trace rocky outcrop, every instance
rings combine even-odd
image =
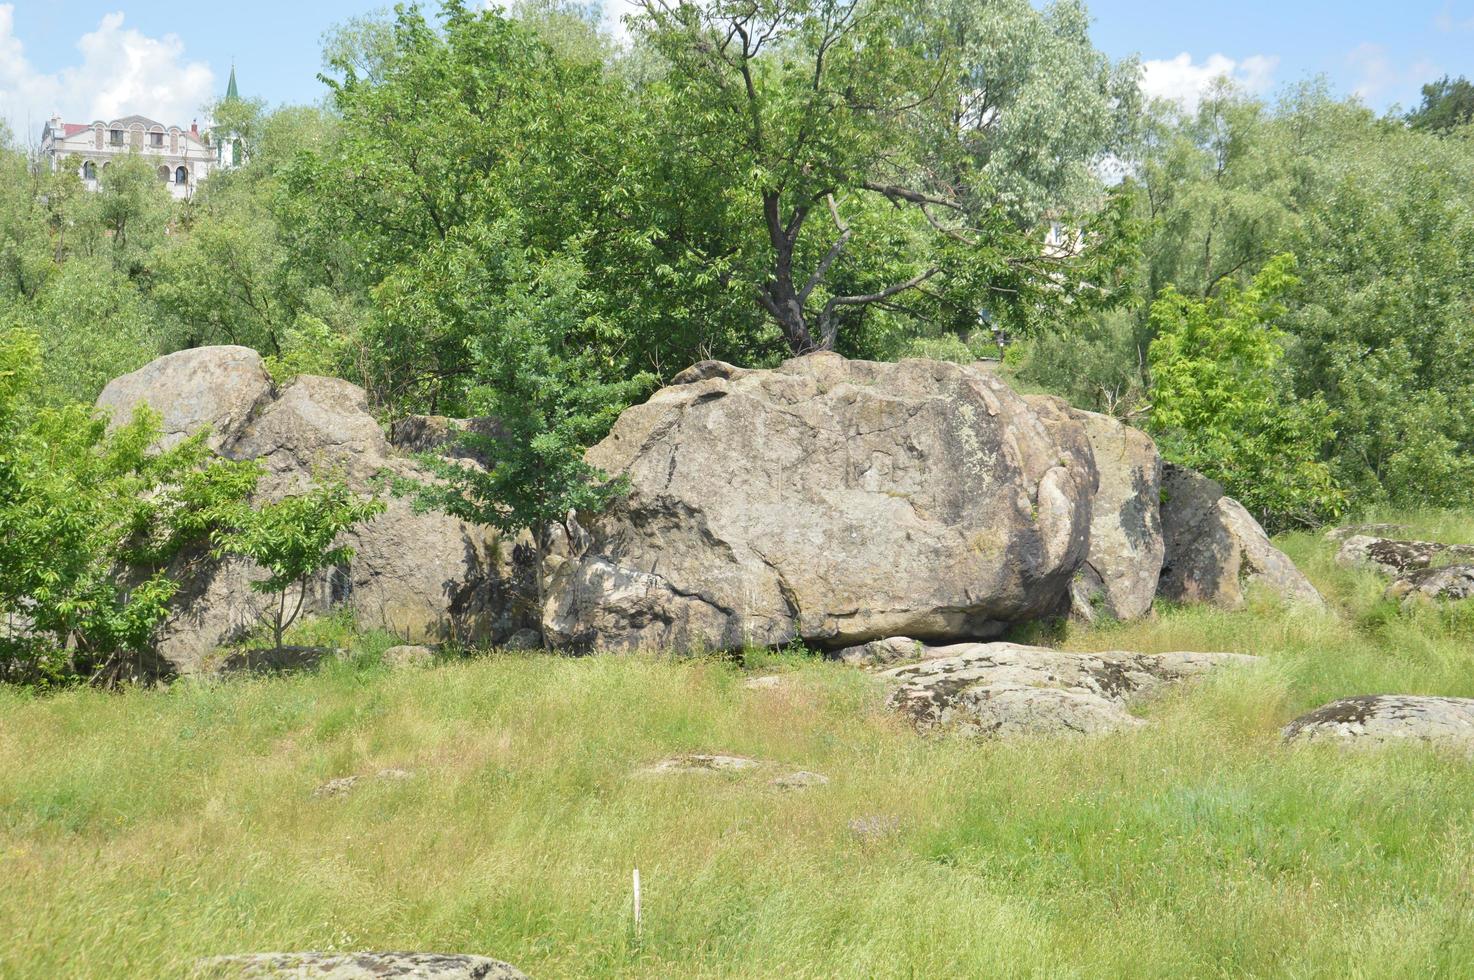
[[[1173,602],[1204,602],[1227,608],[1242,607],[1248,587],[1254,584],[1292,602],[1319,607],[1324,603],[1316,589],[1283,553],[1273,547],[1261,526],[1238,502],[1224,495],[1221,485],[1188,468],[1167,464],[1163,473],[1161,514],[1165,543],[1165,556],[1158,587],[1158,596]]]
[[[213,957],[199,962],[196,975],[205,980],[391,980],[529,980],[525,974],[505,962],[475,955],[401,952],[363,952],[357,953],[297,952],[247,954]]]
[[[1328,742],[1351,746],[1421,743],[1464,753],[1474,752],[1474,699],[1445,697],[1397,695],[1388,694],[1345,698],[1325,705],[1290,722],[1282,732],[1286,742]]]
[[[1474,558],[1474,546],[1445,544],[1437,542],[1409,540],[1396,540],[1368,535],[1353,535],[1344,540],[1337,554],[1336,561],[1343,566],[1366,568],[1391,576],[1419,569],[1427,569],[1435,563]]]
[[[1255,658],[1239,654],[1179,652],[1150,655],[1125,652],[1077,653],[1006,643],[956,645],[927,651],[929,660],[879,671],[879,676],[894,684],[886,705],[906,716],[922,732],[944,727],[988,737],[1039,735],[1096,734],[1139,727],[1146,723],[1128,712],[1128,706],[1168,685],[1199,676],[1218,666],[1253,662]]]
[[[1407,525],[1390,523],[1363,523],[1336,527],[1325,532],[1324,536],[1328,541],[1341,542],[1353,536],[1367,536],[1386,537],[1409,529]]]
[[[1474,564],[1457,564],[1438,567],[1415,569],[1404,574],[1389,585],[1386,594],[1390,598],[1406,602],[1420,597],[1430,599],[1461,600],[1474,596]]]
[[[1103,617],[1123,621],[1147,615],[1156,594],[1165,551],[1160,508],[1162,463],[1154,442],[1146,434],[1105,415],[1073,409],[1060,399],[1049,396],[1031,396],[1028,400],[1042,411],[1078,425],[1084,432],[1098,475],[1098,486],[1092,498],[1089,548],[1086,559],[1075,575],[1070,588],[1071,614],[1088,623]]]
[[[694,366],[643,404],[626,410],[608,437],[588,453],[590,463],[629,482],[629,496],[586,524],[588,538],[553,574],[543,614],[544,637],[554,645],[594,649],[727,649],[799,641],[832,649],[899,634],[926,639],[996,637],[1007,625],[1058,611],[1087,552],[1096,472],[1081,425],[1053,424],[989,372],[941,362],[872,363],[819,354],[788,361],[773,371],[746,371],[714,362]]]
[[[382,492],[378,477],[430,478],[417,462],[392,448],[370,411],[362,388],[337,379],[303,375],[278,391],[271,387],[260,357],[243,348],[203,348],[170,355],[108,385],[99,403],[119,416],[130,415],[137,404],[149,404],[164,415],[166,439],[181,438],[203,424],[211,426],[211,441],[228,459],[256,459],[264,468],[255,499],[268,502],[306,489],[316,477],[342,477],[356,492]],[[387,496],[385,512],[344,537],[356,552],[348,564],[312,580],[303,605],[304,615],[323,614],[346,607],[366,626],[384,628],[412,642],[499,640],[511,635],[522,624],[511,614],[510,583],[518,573],[508,547],[494,531],[436,512],[416,513],[409,500]],[[158,652],[177,672],[190,673],[225,664],[214,652],[240,638],[260,621],[260,598],[249,585],[264,572],[238,559],[219,562],[198,554],[183,556],[170,572],[183,584],[158,640]]]
[[[223,452],[273,397],[273,385],[260,356],[251,349],[238,346],[221,346],[185,350],[159,358],[134,372],[115,379],[105,386],[97,401],[98,408],[110,415],[113,426],[129,421],[137,408],[145,405],[160,415],[162,448],[170,448],[204,428],[209,428],[208,445]]]

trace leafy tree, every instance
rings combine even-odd
[[[49,407],[38,404],[42,374],[39,338],[15,329],[0,336],[0,619],[0,679],[46,686],[85,677],[121,679],[140,668],[177,586],[165,571],[171,559],[190,543],[201,542],[254,488],[258,473],[256,465],[212,459],[202,433],[162,453],[150,451],[158,432],[157,419],[144,411],[110,431],[84,404]]]
[[[268,612],[275,650],[282,650],[284,632],[299,616],[311,577],[319,571],[345,564],[354,554],[352,547],[336,543],[344,532],[382,512],[384,502],[356,494],[341,482],[330,482],[255,508],[241,507],[229,522],[214,531],[213,542],[216,557],[235,556],[255,562],[268,572],[267,578],[251,582],[252,590],[277,597],[275,607]],[[298,595],[291,611],[287,612],[288,594],[295,587]]]
[[[546,552],[554,530],[570,511],[596,512],[623,492],[623,486],[585,462],[584,450],[607,433],[622,409],[651,385],[650,375],[607,381],[598,358],[576,340],[596,328],[583,286],[586,274],[574,252],[537,260],[526,254],[480,241],[457,253],[461,265],[448,271],[446,282],[464,286],[433,298],[420,290],[393,300],[422,310],[427,302],[459,305],[457,315],[476,326],[471,348],[476,382],[468,401],[475,413],[495,419],[495,430],[461,432],[459,439],[483,465],[472,465],[433,455],[424,460],[440,481],[399,486],[400,491],[414,493],[420,505],[434,507],[512,535],[529,530],[532,542],[536,608],[542,608]]]
[[[1153,407],[1150,424],[1158,435],[1164,455],[1216,479],[1271,528],[1315,524],[1339,515],[1345,499],[1320,456],[1321,447],[1333,437],[1331,414],[1321,398],[1295,399],[1284,364],[1283,334],[1274,327],[1287,311],[1282,299],[1299,284],[1293,255],[1276,256],[1260,270],[1247,290],[1227,282],[1216,296],[1196,300],[1168,287],[1152,305],[1151,318],[1157,334],[1149,349]]]
[[[1422,104],[1407,115],[1408,122],[1415,129],[1437,132],[1446,132],[1460,126],[1474,122],[1474,83],[1461,75],[1457,80],[1445,75],[1440,80],[1422,86]]]

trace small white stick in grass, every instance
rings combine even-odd
[[[636,867],[633,871],[633,902],[634,924],[636,943],[641,940],[641,903],[640,872]]]

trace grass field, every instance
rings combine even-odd
[[[1103,739],[990,743],[918,737],[881,708],[882,692],[858,671],[806,657],[750,653],[746,663],[626,657],[576,659],[494,654],[392,673],[377,662],[385,637],[360,637],[351,656],[310,674],[201,683],[113,694],[83,689],[41,698],[0,690],[0,977],[183,977],[203,954],[286,949],[423,949],[496,955],[538,977],[1415,976],[1474,974],[1474,770],[1466,760],[1410,749],[1352,755],[1332,748],[1284,749],[1277,731],[1290,717],[1338,696],[1392,691],[1474,696],[1474,609],[1402,611],[1380,599],[1381,580],[1336,568],[1319,536],[1293,535],[1282,544],[1329,597],[1334,613],[1291,612],[1259,599],[1249,611],[1162,610],[1156,620],[1049,637],[1074,649],[1242,650],[1265,658],[1146,708],[1151,728]],[[830,784],[786,792],[769,785],[769,773],[653,777],[640,768],[682,751],[727,751],[829,775]],[[1474,541],[1474,517],[1432,514],[1414,517],[1415,531],[1449,541]],[[413,771],[410,780],[364,780],[342,797],[314,798],[324,780],[392,767]],[[632,930],[630,874],[638,865],[644,886],[643,935]],[[753,671],[784,675],[778,688],[750,689],[741,683]],[[870,817],[895,832],[857,836],[850,821]]]

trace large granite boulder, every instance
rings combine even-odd
[[[273,398],[273,386],[262,359],[253,349],[237,346],[218,346],[186,350],[158,358],[138,370],[115,379],[105,386],[97,401],[97,407],[110,415],[113,426],[129,421],[137,408],[146,405],[161,416],[161,446],[168,449],[204,428],[211,429],[207,441],[212,448],[222,452]]]
[[[879,670],[878,675],[895,685],[886,704],[904,715],[922,732],[944,727],[987,738],[1031,735],[1096,734],[1139,727],[1145,722],[1129,713],[1128,706],[1169,686],[1221,666],[1254,662],[1254,657],[1229,653],[1176,652],[1151,655],[1125,652],[1075,653],[1008,643],[973,643],[925,649],[921,662]]]
[[[1464,753],[1474,753],[1474,699],[1463,698],[1388,694],[1345,698],[1329,703],[1290,722],[1282,732],[1287,742],[1325,742],[1352,747],[1423,743]]]
[[[1415,570],[1428,568],[1439,562],[1474,559],[1474,546],[1445,544],[1438,542],[1388,539],[1373,535],[1357,534],[1344,539],[1336,557],[1337,563],[1349,567],[1370,569],[1389,576],[1395,576]]]
[[[1092,499],[1089,550],[1071,585],[1071,614],[1087,623],[1102,617],[1125,621],[1148,614],[1156,593],[1165,550],[1160,512],[1162,461],[1151,437],[1108,416],[1076,409],[1054,396],[1031,396],[1027,399],[1046,416],[1077,424],[1085,433],[1098,474],[1098,487]]]
[[[1167,463],[1164,470],[1161,491],[1161,516],[1166,549],[1157,594],[1168,601],[1209,603],[1230,609],[1243,606],[1248,587],[1256,584],[1291,602],[1318,607],[1324,603],[1316,589],[1285,555],[1273,546],[1261,526],[1237,501],[1225,496],[1220,484],[1188,468]]]
[[[244,954],[208,958],[198,963],[196,975],[204,980],[392,980],[528,980],[524,973],[507,963],[487,957],[474,955],[402,952],[296,952]]]
[[[934,361],[875,363],[819,354],[788,361],[775,370],[750,371],[711,361],[691,368],[645,402],[625,411],[607,438],[588,453],[590,463],[629,482],[629,495],[586,524],[580,543],[553,573],[543,613],[543,635],[554,645],[599,649],[725,649],[800,641],[828,649],[899,635],[931,639],[995,637],[1009,624],[1061,611],[1070,582],[1087,555],[1096,472],[1081,425],[1047,418],[987,371]]]
[[[110,384],[104,394],[112,411],[131,413],[135,403],[150,403],[176,421],[166,431],[181,438],[197,425],[210,424],[218,451],[231,459],[258,459],[264,470],[255,499],[268,502],[306,489],[316,477],[341,477],[357,492],[379,492],[378,475],[430,478],[413,459],[395,450],[370,412],[362,388],[337,379],[303,375],[278,391],[268,385],[265,397],[254,397],[247,413],[245,392],[255,392],[266,373],[259,357],[243,348],[203,348],[166,357]],[[307,616],[349,607],[363,625],[385,628],[411,642],[500,640],[522,625],[512,613],[509,584],[517,574],[510,550],[494,531],[435,512],[416,513],[408,500],[387,496],[387,511],[344,537],[356,552],[348,564],[311,580],[302,608]],[[214,653],[260,623],[263,599],[249,588],[264,572],[248,562],[184,555],[171,571],[183,584],[158,640],[158,652],[177,672],[190,673],[215,666]],[[175,386],[166,392],[153,391],[150,379]],[[200,385],[219,390],[215,393],[192,390]]]

